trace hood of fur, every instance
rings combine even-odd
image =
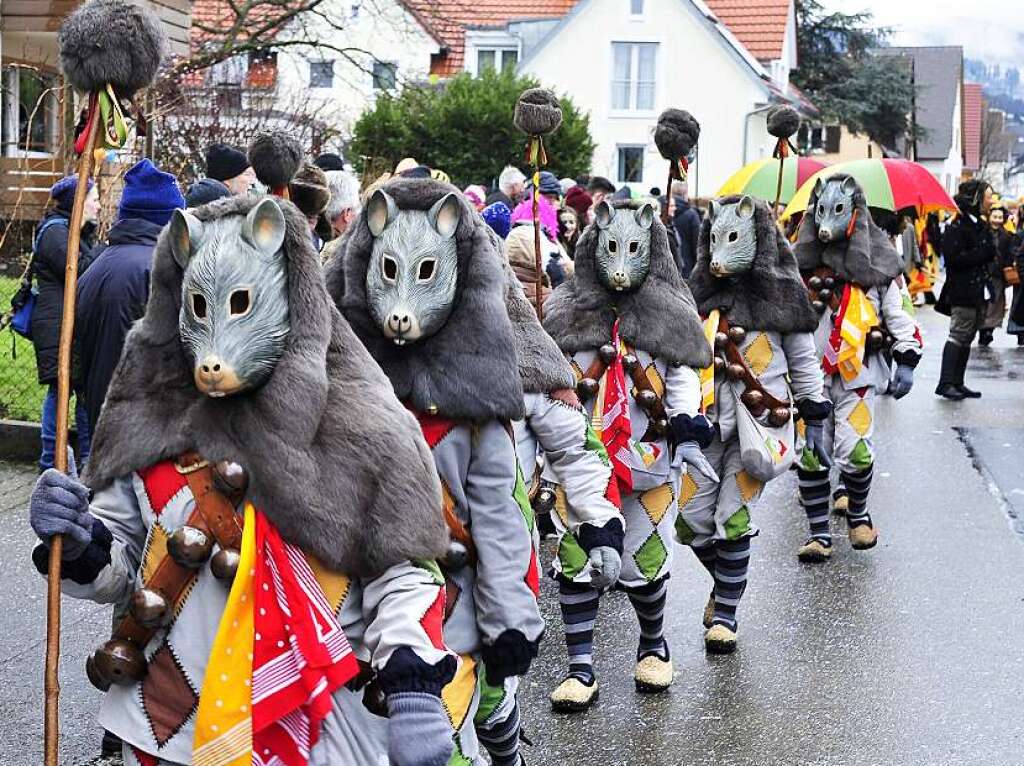
[[[271,519],[286,540],[317,556],[329,567],[356,575],[374,574],[402,560],[437,557],[447,549],[447,534],[440,511],[440,490],[431,455],[415,419],[399,404],[386,378],[332,304],[323,283],[318,257],[312,248],[305,218],[291,203],[278,200],[288,221],[284,249],[287,258],[290,330],[284,353],[268,382],[250,393],[219,399],[207,398],[196,389],[178,332],[183,272],[173,258],[166,228],[154,251],[150,296],[145,316],[131,329],[98,423],[85,479],[94,489],[130,472],[194,449],[209,461],[231,460],[245,466],[250,476],[250,499]],[[247,213],[259,200],[233,196],[192,211],[202,221]]]
[[[705,316],[717,308],[725,312],[731,324],[746,328],[783,333],[810,332],[817,327],[818,317],[812,308],[794,256],[788,243],[772,219],[769,209],[763,201],[756,200],[754,216],[757,246],[752,267],[748,272],[734,277],[718,278],[710,273],[710,242],[711,220],[705,220],[700,231],[696,264],[689,281],[699,312]],[[735,204],[742,198],[738,195],[720,199],[722,204]]]
[[[817,207],[818,195],[812,191],[800,228],[797,242],[794,248],[800,270],[809,271],[823,265],[829,267],[843,280],[854,282],[864,287],[885,286],[902,271],[898,254],[885,233],[874,222],[869,211],[864,193],[859,184],[853,196],[857,219],[852,237],[838,242],[823,243],[818,239],[813,210]],[[847,178],[847,174],[838,173],[828,177],[828,181]]]
[[[327,288],[355,332],[388,377],[398,397],[420,412],[434,406],[443,417],[482,420],[494,418],[519,419],[524,413],[523,394],[516,359],[512,325],[505,307],[503,258],[491,238],[492,231],[460,194],[461,215],[456,234],[458,272],[455,302],[451,314],[438,333],[401,347],[384,336],[368,309],[366,290],[366,275],[373,246],[365,209],[353,225],[343,254],[339,252],[326,266]],[[459,191],[450,185],[433,180],[397,178],[382,187],[401,209],[426,211],[446,194]]]
[[[575,248],[575,274],[555,290],[544,305],[544,328],[564,352],[570,353],[597,348],[610,341],[615,318],[620,317],[619,331],[621,338],[635,347],[675,364],[704,368],[711,363],[711,350],[704,337],[692,294],[680,275],[672,258],[664,225],[656,217],[651,228],[651,262],[648,276],[637,290],[627,293],[612,293],[598,281],[595,253],[598,242],[598,227],[593,223],[584,230]],[[616,208],[628,208],[630,203],[616,203]]]
[[[512,267],[507,264],[504,269],[506,306],[511,320],[520,375],[524,393],[546,393],[575,386],[575,376],[568,362],[552,338],[546,333],[538,319],[534,307],[528,299]]]

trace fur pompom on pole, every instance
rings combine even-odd
[[[248,159],[259,181],[270,189],[273,194],[289,199],[289,185],[299,171],[302,165],[304,152],[299,142],[283,131],[260,133],[251,143],[248,150]]]
[[[658,119],[654,134],[655,143],[662,157],[670,162],[666,189],[666,203],[662,210],[662,223],[668,224],[668,200],[672,192],[672,180],[685,181],[688,173],[688,156],[697,143],[700,135],[700,124],[688,111],[672,108],[668,108],[662,112]]]
[[[769,110],[766,117],[768,133],[777,139],[776,145],[773,156],[779,160],[779,166],[776,197],[772,210],[773,217],[777,217],[781,194],[784,170],[784,160],[795,151],[789,139],[799,130],[801,119],[796,110],[787,105],[778,105]]]
[[[543,306],[542,302],[543,272],[540,241],[541,229],[538,206],[540,179],[540,169],[548,164],[548,160],[542,136],[552,133],[562,124],[562,111],[560,101],[552,91],[541,88],[529,88],[520,95],[515,106],[513,120],[515,127],[529,136],[527,147],[526,160],[533,168],[532,214],[534,231],[535,266],[537,277],[535,293],[538,319],[543,320]]]

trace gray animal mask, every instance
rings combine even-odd
[[[854,197],[856,182],[851,176],[840,179],[818,179],[815,186],[815,195],[817,199],[814,215],[818,239],[823,243],[837,242],[847,238],[855,208]]]
[[[367,207],[367,223],[374,240],[366,276],[367,302],[371,315],[384,335],[399,346],[434,335],[446,323],[455,302],[458,265],[456,241],[454,236],[460,220],[462,210],[454,193],[446,194],[428,210],[400,210],[394,200],[382,189],[372,195]]]
[[[182,210],[175,211],[171,221],[169,234],[173,256],[183,270],[181,310],[179,316],[180,337],[187,357],[192,364],[195,384],[202,393],[215,398],[231,395],[258,387],[268,380],[283,353],[290,326],[285,255],[282,250],[286,226],[283,212],[273,199],[267,198],[252,208],[244,218],[236,216],[205,222]]]
[[[653,206],[645,204],[635,211],[619,210],[602,200],[595,209],[595,222],[599,231],[596,255],[598,279],[607,289],[617,292],[628,292],[639,288],[649,274],[651,262],[651,228],[655,215]]]
[[[738,202],[727,204],[711,201],[709,205],[710,235],[710,257],[709,270],[716,277],[726,277],[746,273],[752,268],[757,250],[757,238],[754,218],[755,204],[751,197],[743,196]]]

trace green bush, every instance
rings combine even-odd
[[[404,157],[413,157],[422,163],[445,171],[459,188],[472,183],[487,185],[495,180],[504,166],[512,164],[528,172],[525,161],[526,137],[515,128],[512,121],[515,102],[523,90],[539,85],[533,78],[520,77],[509,71],[497,72],[489,70],[479,77],[462,74],[437,85],[407,86],[397,95],[380,94],[372,110],[366,112],[356,121],[350,152],[359,171],[367,159],[385,160],[391,168]],[[550,165],[546,168],[560,177],[574,177],[589,170],[595,145],[589,133],[589,116],[580,112],[569,99],[562,97],[563,125],[545,140]]]

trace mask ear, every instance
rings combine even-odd
[[[203,234],[203,223],[193,215],[181,209],[176,209],[172,214],[168,234],[173,257],[179,266],[184,270],[192,257],[200,246]]]
[[[720,205],[713,200],[710,200],[708,204],[708,220],[713,223],[720,211]]]
[[[283,212],[275,200],[271,197],[266,197],[250,210],[243,224],[241,233],[243,238],[251,244],[262,254],[268,256],[273,256],[281,249],[285,235],[286,226]]]
[[[396,218],[398,211],[397,206],[393,199],[382,190],[378,189],[372,195],[367,205],[367,223],[373,237],[378,237],[389,224]]]
[[[595,224],[601,229],[606,229],[609,225],[614,217],[615,213],[615,209],[605,201],[603,199],[594,210]]]
[[[644,203],[635,213],[635,219],[638,225],[645,229],[649,229],[653,222],[655,215],[653,205],[649,203]]]
[[[444,238],[450,238],[454,235],[461,217],[462,209],[456,193],[452,192],[447,194],[435,203],[428,212],[428,220],[437,232]]]
[[[737,205],[737,210],[738,216],[742,219],[749,219],[754,215],[755,209],[755,204],[753,199],[749,196],[746,195],[742,197]]]
[[[841,184],[841,190],[844,195],[853,195],[856,189],[856,180],[851,176],[846,177]]]
[[[819,176],[816,181],[815,185],[812,192],[812,201],[816,202],[824,188],[825,182],[823,178]]]

